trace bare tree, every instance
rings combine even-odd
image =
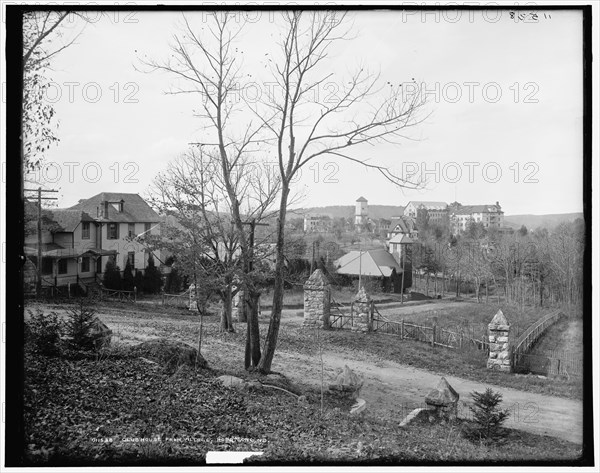
[[[324,104],[315,99],[314,91],[331,78],[331,74],[319,70],[325,64],[331,44],[349,38],[342,13],[289,11],[283,13],[284,26],[279,58],[275,58],[271,73],[281,92],[255,104],[239,101],[237,92],[244,82],[234,44],[244,24],[233,24],[231,13],[212,13],[200,29],[195,29],[184,15],[180,34],[175,35],[169,59],[163,62],[151,61],[143,62],[152,69],[166,71],[181,80],[182,85],[170,93],[196,94],[202,98],[202,106],[195,114],[206,123],[203,140],[199,145],[214,149],[220,159],[220,168],[224,188],[231,203],[231,212],[245,264],[252,264],[252,249],[244,228],[244,219],[232,177],[243,156],[253,155],[271,145],[275,149],[279,205],[278,212],[273,306],[264,355],[260,356],[257,316],[252,316],[248,323],[253,365],[260,363],[259,370],[269,373],[276,346],[283,302],[285,255],[284,229],[293,181],[300,169],[319,157],[333,157],[360,164],[381,173],[386,179],[401,187],[418,187],[419,183],[409,182],[386,167],[370,160],[364,153],[366,145],[381,143],[398,143],[406,138],[405,132],[424,119],[418,113],[423,104],[423,95],[417,92],[406,96],[399,85],[384,84],[379,78],[362,68],[343,84],[338,102]],[[265,193],[263,211],[274,201],[276,193]]]
[[[269,373],[276,347],[283,303],[284,243],[284,229],[292,181],[301,168],[319,157],[339,158],[380,172],[384,178],[401,187],[417,187],[419,183],[410,182],[391,171],[388,167],[378,164],[365,154],[365,146],[380,143],[398,143],[407,138],[405,132],[425,119],[419,113],[423,105],[423,94],[404,94],[400,85],[385,84],[379,77],[362,68],[347,80],[337,80],[340,92],[336,103],[321,103],[315,99],[315,92],[329,80],[334,80],[331,73],[324,69],[331,46],[350,38],[344,13],[328,11],[287,11],[282,13],[285,27],[279,46],[279,57],[273,59],[272,73],[280,92],[271,96],[267,102],[254,107],[255,112],[276,140],[276,153],[281,182],[281,188],[277,226],[277,247],[273,307],[264,352],[258,369]]]
[[[75,43],[83,31],[87,23],[84,17],[75,12],[53,11],[32,11],[23,13],[23,90],[22,113],[22,145],[23,163],[26,171],[32,171],[39,168],[43,160],[43,153],[54,143],[58,141],[55,131],[57,126],[54,107],[46,99],[46,93],[50,83],[46,75],[50,67],[52,59],[61,52]]]
[[[569,307],[580,302],[582,297],[583,277],[584,233],[585,228],[583,224],[572,223],[574,224],[561,224],[549,234],[546,234],[539,238],[537,244],[545,278],[544,284],[555,293],[553,298]]]
[[[212,287],[212,292],[216,293],[222,301],[223,309],[221,325],[223,330],[233,331],[231,300],[237,290],[234,286],[241,269],[238,259],[239,246],[237,234],[231,222],[228,206],[219,181],[220,174],[214,170],[214,160],[197,149],[192,149],[170,163],[166,171],[156,177],[148,191],[148,202],[166,217],[162,235],[155,238],[146,237],[147,243],[171,253],[176,257],[178,266],[182,273],[195,281],[201,280],[204,286]]]
[[[237,237],[242,265],[246,271],[253,271],[254,250],[245,224],[261,220],[272,204],[279,188],[279,180],[272,177],[276,175],[266,167],[256,167],[262,162],[249,158],[261,152],[260,145],[265,145],[265,140],[261,135],[264,125],[250,116],[248,120],[240,111],[240,104],[234,97],[243,80],[236,54],[235,42],[244,24],[235,24],[233,12],[213,12],[208,15],[208,21],[202,23],[203,27],[195,28],[187,17],[183,14],[180,32],[174,36],[169,58],[164,61],[141,61],[152,71],[165,71],[177,78],[181,84],[169,92],[175,94],[191,94],[200,98],[200,106],[195,115],[203,122],[203,140],[195,144],[216,156],[219,169],[221,190],[228,200],[228,209]],[[260,359],[260,341],[258,319],[258,300],[261,292],[246,280],[244,284],[246,303],[250,308],[248,320],[247,367],[256,366]],[[253,185],[253,191],[250,195],[244,192],[244,185]],[[248,210],[244,211],[242,204],[248,204]]]

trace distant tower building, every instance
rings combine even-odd
[[[362,231],[365,227],[368,222],[368,200],[361,196],[360,198],[356,200],[355,217],[355,226],[357,231]]]

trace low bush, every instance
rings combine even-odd
[[[36,311],[28,311],[30,318],[25,325],[25,332],[26,340],[34,350],[41,354],[49,356],[55,356],[60,354],[61,349],[60,345],[62,333],[64,329],[63,324],[57,313],[53,312],[46,314],[38,308]]]
[[[105,336],[94,329],[97,323],[96,311],[84,302],[82,300],[76,308],[71,308],[67,309],[67,319],[65,323],[65,333],[67,337],[67,342],[71,349],[89,351],[97,351],[104,343],[100,339]]]
[[[496,440],[503,437],[504,431],[502,425],[509,415],[509,410],[501,410],[499,406],[502,400],[502,396],[499,392],[494,392],[491,388],[487,388],[485,392],[481,393],[475,391],[470,394],[475,404],[469,407],[473,415],[474,426],[466,430],[466,434],[469,439],[477,441],[479,440],[488,441]]]

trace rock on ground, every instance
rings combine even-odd
[[[169,370],[174,370],[184,365],[203,368],[207,366],[207,362],[201,355],[197,358],[197,350],[193,347],[183,342],[161,338],[162,339],[150,340],[135,346],[131,349],[134,354],[157,362]]]
[[[234,376],[228,375],[222,375],[217,378],[224,386],[231,387],[240,387],[244,385],[245,381],[242,379]]]

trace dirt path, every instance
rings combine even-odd
[[[361,355],[361,359],[351,354],[324,352],[324,372],[325,384],[334,379],[336,374],[346,364],[365,380],[360,396],[367,401],[368,409],[379,412],[399,422],[415,407],[424,407],[424,397],[439,382],[440,376],[430,372],[398,364],[394,362]],[[582,443],[582,405],[580,401],[548,396],[497,386],[491,386],[494,390],[503,394],[503,407],[510,410],[511,414],[505,426],[538,434],[553,436],[577,443]],[[275,358],[273,370],[285,372],[287,376],[298,382],[320,385],[319,365],[314,358],[298,354],[279,351]],[[470,414],[468,407],[470,400],[469,393],[475,390],[482,392],[488,385],[447,375],[447,380],[461,396],[459,403],[459,416],[467,418]]]

